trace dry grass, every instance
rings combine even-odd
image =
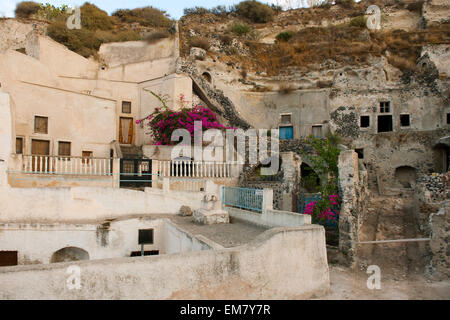
[[[306,72],[312,69],[320,68],[323,63],[331,60],[335,62],[335,67],[356,65],[361,66],[367,65],[372,57],[386,56],[393,65],[403,71],[411,69],[420,55],[420,51],[423,45],[449,43],[450,23],[431,25],[425,30],[406,31],[396,30],[373,32],[361,27],[364,21],[362,16],[365,11],[367,3],[362,1],[349,7],[333,6],[333,10],[321,8],[291,10],[275,17],[274,25],[283,26],[284,30],[289,30],[292,22],[300,20],[304,24],[311,21],[318,22],[329,19],[340,19],[353,17],[353,27],[347,24],[325,27],[309,27],[293,33],[288,42],[279,41],[274,44],[262,43],[246,35],[237,39],[244,44],[248,54],[243,54],[229,49],[233,39],[230,35],[229,28],[219,29],[214,29],[205,23],[205,17],[201,18],[196,15],[182,18],[182,54],[189,54],[188,30],[192,29],[199,30],[201,36],[220,40],[224,48],[219,60],[225,63],[230,62],[243,68],[250,72],[265,72],[268,76],[278,75],[288,68],[294,67]],[[230,25],[240,21],[231,15],[227,19],[209,14],[207,19],[213,19],[217,25]],[[387,5],[381,0],[373,0],[368,3],[380,3],[379,5]],[[248,24],[251,28],[258,29],[258,25]],[[394,4],[393,6],[404,8],[404,4]],[[317,84],[321,86],[326,84]]]
[[[260,85],[256,85],[248,91],[253,92],[269,92],[273,91],[273,87],[271,86],[264,86]]]
[[[189,40],[190,47],[196,47],[201,48],[207,51],[208,51],[211,46],[211,45],[208,39],[204,37],[194,37]]]

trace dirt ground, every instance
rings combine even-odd
[[[331,291],[328,295],[318,298],[321,300],[446,300],[450,299],[450,280],[444,281],[429,280],[422,276],[415,275],[402,280],[395,280],[391,278],[383,278],[383,273],[381,273],[381,287],[379,290],[375,289],[371,290],[367,288],[367,280],[370,275],[360,271],[353,271],[348,268],[335,265],[330,265],[330,273]]]

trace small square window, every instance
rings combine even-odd
[[[40,133],[47,134],[48,132],[48,117],[35,116],[35,120],[34,131],[36,133]]]
[[[366,128],[370,127],[370,116],[361,116],[360,119],[360,127],[362,128]]]
[[[154,242],[153,235],[154,237],[154,229],[142,229],[144,230],[139,230],[139,236],[138,243],[141,244],[153,244]]]
[[[67,157],[71,156],[71,143],[69,142],[59,142],[58,145],[58,155],[61,156],[67,156]]]
[[[380,113],[389,113],[390,111],[390,101],[383,101],[385,102],[380,102]]]
[[[292,123],[292,116],[291,114],[287,114],[285,115],[281,115],[281,124],[284,125],[291,125]]]
[[[317,138],[321,138],[323,137],[322,126],[323,125],[320,125],[316,126],[312,126],[312,135]]]
[[[400,115],[400,125],[403,127],[409,127],[410,125],[410,115],[408,114],[402,114],[404,115]]]
[[[127,101],[122,101],[122,113],[130,114],[131,112],[131,102]]]
[[[16,140],[16,154],[23,154],[23,138],[19,137],[17,137]]]

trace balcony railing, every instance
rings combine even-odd
[[[111,158],[77,157],[36,155],[23,155],[22,170],[24,173],[35,174],[55,174],[86,175],[109,176],[113,173],[112,163],[114,158]]]
[[[227,163],[221,162],[205,162],[183,161],[158,161],[158,170],[160,174],[164,177],[179,177],[202,178],[233,178],[233,168],[234,164]]]

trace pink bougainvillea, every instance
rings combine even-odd
[[[150,134],[156,145],[169,145],[179,143],[177,142],[172,142],[171,139],[173,131],[177,129],[187,129],[193,139],[194,135],[194,121],[201,121],[203,130],[214,129],[234,129],[223,125],[218,122],[216,114],[209,109],[200,105],[197,105],[191,108],[184,107],[178,111],[174,111],[164,106],[162,109],[157,108],[155,111],[146,118],[137,120],[136,123],[139,124],[147,119],[150,130]],[[181,95],[180,100],[183,105],[187,103],[185,100],[183,95]]]
[[[339,201],[339,197],[336,193],[328,196],[328,201],[322,199],[318,201],[314,201],[307,204],[306,205],[303,213],[306,214],[311,215],[319,221],[326,222],[337,222],[340,212],[338,211]],[[324,210],[323,208],[324,204],[325,206]]]

